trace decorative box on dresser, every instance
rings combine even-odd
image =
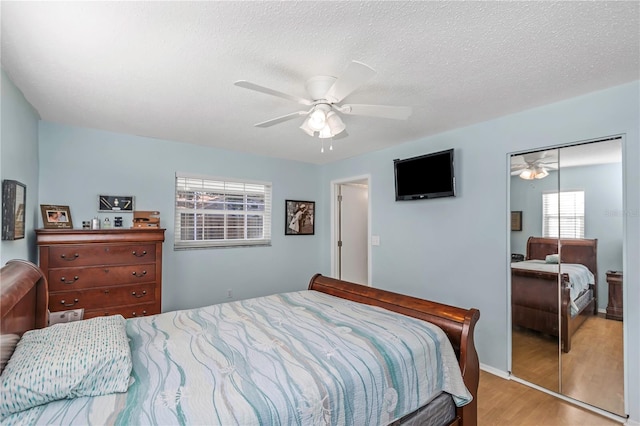
[[[164,229],[139,228],[135,229],[83,230],[75,229],[40,229],[36,230],[40,266],[48,281],[49,310],[53,312],[84,308],[84,318],[120,314],[127,318],[161,313],[162,273],[162,247],[164,240]]]

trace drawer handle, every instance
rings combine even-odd
[[[73,303],[67,304],[69,303],[65,303],[65,300],[61,300],[61,304],[66,307],[70,307],[75,305],[75,304],[79,302],[78,298],[74,299]]]
[[[138,277],[142,277],[146,275],[147,273],[146,269],[145,271],[144,269],[141,274],[138,274],[136,271],[132,272],[132,275]]]
[[[144,250],[143,251],[141,254],[137,254],[137,251],[134,250],[132,253],[134,256],[138,257],[142,257],[146,255],[148,251]]]
[[[60,257],[64,260],[68,261],[72,261],[76,260],[79,256],[78,252],[73,255],[73,258],[66,258],[66,255],[64,254],[63,253]]]
[[[145,291],[147,290],[143,290],[142,294],[136,294],[135,290],[134,292],[133,290],[132,295],[133,296],[137,298],[140,298],[145,296],[147,292]]]
[[[145,316],[147,313],[145,309],[141,314],[136,314],[136,312],[132,312],[132,316],[135,317]]]
[[[75,276],[74,275],[73,280],[67,280],[64,276],[60,279],[62,283],[69,284],[69,285],[72,284],[78,280],[79,280],[79,276]]]
[[[104,294],[109,294],[110,292],[110,290],[106,289],[108,290],[104,290]]]

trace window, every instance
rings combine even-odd
[[[585,221],[584,212],[584,191],[563,191],[543,194],[543,236],[554,238],[584,238],[584,225]]]
[[[214,247],[271,245],[271,183],[233,180],[176,174],[175,249]]]

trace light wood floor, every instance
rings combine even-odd
[[[511,380],[506,380],[481,370],[478,394],[478,426],[592,426],[618,426],[622,424],[532,388]]]
[[[575,333],[572,340],[572,350],[559,356],[558,339],[521,329],[514,329],[513,335],[512,368],[514,376],[543,387],[619,415],[624,414],[624,400],[623,329],[621,321],[610,320],[597,316],[590,316]],[[558,378],[562,370],[562,381]]]

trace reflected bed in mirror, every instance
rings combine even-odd
[[[561,263],[551,256],[558,254],[558,240],[550,238],[530,237],[527,244],[526,261],[512,264],[511,270],[512,278],[512,313],[513,325],[525,328],[561,338],[562,350],[568,353],[571,349],[571,338],[587,317],[597,314],[596,293],[597,295],[597,239],[560,239],[561,255]],[[558,285],[559,281],[561,286],[561,301],[558,305]],[[557,320],[560,305],[560,326]],[[553,261],[547,263],[549,257]]]

